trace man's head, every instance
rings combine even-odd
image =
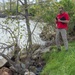
[[[64,12],[64,8],[63,7],[59,7],[59,12],[62,13]]]

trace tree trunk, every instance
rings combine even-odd
[[[28,36],[29,48],[31,48],[32,42],[31,33],[29,21],[28,12],[27,6],[28,8],[27,4],[27,0],[24,0],[25,4],[25,15],[27,28],[28,34]]]
[[[28,42],[26,43],[28,43],[27,47],[28,45],[27,53],[28,57],[27,55],[27,60],[28,60],[27,67],[29,67],[29,63],[28,65],[29,62],[30,64],[31,59],[30,59],[32,55],[31,50],[32,52],[32,40],[30,27],[29,20],[29,19],[28,15],[29,17],[28,13],[28,9],[27,6],[28,8],[27,4],[27,0],[24,0],[25,8],[25,13],[26,23],[28,35]]]

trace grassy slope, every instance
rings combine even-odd
[[[50,53],[48,53],[44,54],[44,58],[46,59],[46,65],[43,70],[41,74],[39,75],[75,75],[75,43],[73,42],[71,43],[69,43],[69,50],[67,53],[64,48],[65,47],[62,47],[62,51],[60,52],[55,52],[56,49],[52,49],[54,50]]]

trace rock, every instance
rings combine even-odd
[[[4,14],[0,13],[0,18],[5,18],[6,16],[6,14]]]
[[[55,39],[55,34],[56,34],[52,27],[53,26],[47,25],[46,27],[45,25],[40,35],[41,39],[45,41],[49,41],[53,39]]]
[[[42,53],[50,52],[50,47],[48,47],[46,48],[41,50],[41,54]]]
[[[39,75],[42,70],[42,67],[38,67],[36,71],[36,75]]]
[[[37,51],[40,47],[40,45],[38,44],[33,44],[32,46],[34,53],[33,55],[35,55],[35,54],[39,52]],[[27,54],[25,50],[24,51],[20,56],[20,58],[23,62],[24,59],[24,62],[26,58],[27,60]],[[33,57],[34,56],[32,56],[32,57]]]
[[[9,69],[5,67],[4,67],[0,69],[0,75],[12,75],[12,71]]]
[[[25,72],[25,74],[23,75],[35,75],[35,73],[31,72]]]
[[[3,72],[2,75],[11,75],[7,72]]]
[[[8,61],[6,59],[0,55],[1,56],[0,61],[0,68],[4,66]],[[5,54],[6,55],[11,59],[12,59],[14,55],[13,54],[14,51],[12,49],[12,51]],[[3,54],[4,54],[4,53],[3,52]]]
[[[40,46],[39,44],[33,44],[32,46],[33,50],[37,50]]]
[[[0,67],[2,67],[7,61],[7,60],[3,58],[1,59],[0,60]]]
[[[75,40],[75,36],[70,36],[69,35],[68,40],[71,41]]]
[[[36,67],[34,63],[36,62],[32,63],[34,64],[30,64],[33,65],[29,67],[30,70],[35,73],[36,71]]]

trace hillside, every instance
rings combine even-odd
[[[62,51],[58,52],[56,51],[56,47],[53,47],[53,50],[50,52],[45,53],[43,56],[45,58],[46,62],[46,64],[43,70],[40,75],[75,75],[75,42],[71,42],[70,44],[69,42],[69,50],[67,51],[66,52],[63,46],[62,47]]]

